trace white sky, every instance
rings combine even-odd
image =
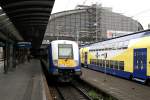
[[[147,29],[147,27],[150,22],[150,0],[87,0],[85,4],[88,5],[93,4],[97,2],[97,3],[102,4],[103,7],[112,7],[114,12],[116,12],[121,13],[125,15],[133,18],[137,20],[142,24],[145,29]],[[76,5],[80,4],[84,4],[82,3],[86,0],[56,0],[54,6],[52,13],[58,12],[71,9],[74,9]]]

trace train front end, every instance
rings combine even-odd
[[[67,40],[56,40],[58,41],[54,41],[51,43],[52,51],[52,66],[54,67],[50,69],[53,71],[51,71],[54,76],[61,76],[67,78],[71,76],[80,76],[81,74],[81,70],[79,56],[79,51],[78,44],[76,42]]]

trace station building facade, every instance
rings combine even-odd
[[[141,24],[137,21],[133,19],[122,14],[118,13],[112,11],[112,8],[104,7],[103,6],[94,4],[95,5],[87,6],[79,5],[76,9],[72,10],[65,11],[52,14],[49,20],[49,21],[45,35],[44,39],[52,40],[61,39],[66,39],[79,41],[81,43],[91,43],[97,41],[105,40],[105,39],[114,37],[122,35],[127,34],[141,30],[143,30],[143,28]]]

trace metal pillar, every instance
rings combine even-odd
[[[13,66],[11,67],[16,68],[16,47],[14,47],[13,50],[13,59],[12,63],[13,61]]]
[[[8,47],[9,47],[7,42],[5,42],[4,53],[4,73],[7,74],[9,65],[8,60]]]
[[[13,55],[14,57],[13,52],[13,44],[10,44],[9,47],[9,51],[8,49],[9,55],[9,59],[8,57],[9,61],[8,59],[9,65],[10,70],[12,70],[13,66]]]
[[[5,43],[4,52],[4,73],[7,74],[8,72],[8,70],[14,70],[12,69],[16,67],[15,51],[13,45],[14,44],[10,44],[7,42]]]

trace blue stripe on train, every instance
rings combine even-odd
[[[126,72],[121,70],[111,69],[113,68],[109,68],[105,67],[107,68],[98,66],[91,64],[90,65],[89,63],[88,68],[98,71],[102,72],[116,76],[117,76],[129,79],[131,74],[130,72]]]

